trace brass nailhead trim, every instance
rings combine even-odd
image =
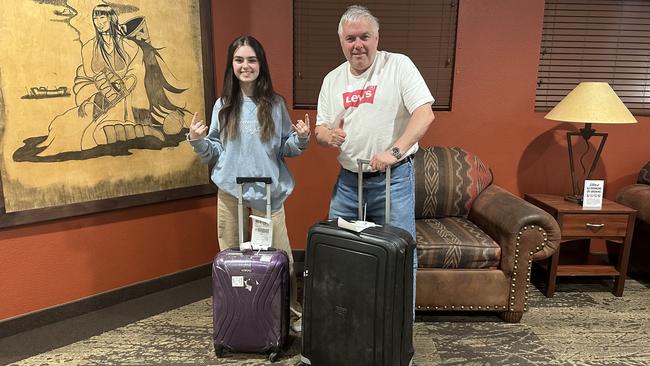
[[[519,231],[516,238],[515,257],[515,264],[513,267],[513,276],[511,282],[511,293],[512,293],[510,306],[514,306],[515,297],[514,294],[516,291],[516,279],[518,266],[519,256],[519,247],[522,234],[523,236],[523,232],[529,228],[528,226],[524,226],[522,231]],[[530,287],[530,281],[532,265],[532,257],[535,253],[531,251],[529,254],[524,295],[524,311],[527,311],[528,290]],[[537,230],[542,233],[543,237],[543,242],[538,246],[534,249],[539,252],[540,246],[544,247],[548,241],[547,234],[540,225]],[[529,229],[535,229],[535,225],[531,225]],[[510,309],[510,311],[514,311],[514,309]],[[505,305],[503,308],[506,309]]]
[[[515,249],[515,262],[512,280],[511,281],[511,293],[512,293],[510,305],[512,308],[515,304],[516,282],[517,271],[518,267],[517,263],[519,259],[519,248],[522,231],[519,231],[517,238]],[[529,254],[531,258],[528,261],[525,289],[524,296],[524,312],[528,311],[528,290],[530,287],[530,282],[532,263],[532,257],[535,253],[531,251]],[[544,242],[540,245],[543,247],[548,240],[546,237],[547,233],[540,226],[536,229],[541,232],[544,237],[545,235]],[[509,309],[504,305],[500,308],[512,312],[516,311],[513,309]],[[483,309],[483,305],[476,305],[477,309],[479,310]],[[468,305],[469,310],[474,310],[474,305]],[[465,310],[465,305],[460,305],[460,310]],[[499,310],[499,305],[493,305],[495,310]],[[485,305],[486,310],[490,310],[490,305]],[[529,229],[528,226],[524,226],[523,231]],[[448,309],[448,306],[444,304],[443,309]],[[451,305],[450,308],[455,310],[455,305]],[[536,225],[531,225],[530,229],[534,229]],[[439,306],[433,307],[438,311]],[[418,305],[417,308],[420,309],[423,307]],[[536,250],[540,249],[539,245]],[[428,305],[426,308],[431,309]]]

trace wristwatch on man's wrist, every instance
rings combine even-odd
[[[391,154],[398,160],[402,158],[403,154],[402,154],[397,146],[393,146],[390,150]]]

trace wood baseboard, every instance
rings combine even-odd
[[[9,336],[84,314],[140,297],[177,286],[206,277],[211,276],[211,264],[206,264],[154,279],[138,283],[95,295],[68,303],[44,309],[16,317],[0,321],[0,338]],[[293,252],[296,274],[301,278],[304,267],[305,250],[294,250]]]
[[[0,338],[5,337],[77,316],[139,297],[170,288],[211,275],[211,264],[206,264],[161,277],[141,282],[67,303],[8,319],[0,322]]]

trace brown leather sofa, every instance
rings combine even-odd
[[[557,223],[551,215],[494,184],[491,170],[476,156],[458,147],[421,147],[414,159],[416,194],[416,222],[418,257],[416,300],[416,311],[489,311],[498,312],[501,318],[509,322],[519,322],[528,306],[527,302],[532,261],[549,257],[559,245],[560,231]]]
[[[650,161],[641,170],[637,179],[637,183],[623,187],[617,194],[615,200],[622,204],[637,210],[635,227],[630,252],[628,272],[632,277],[650,277]]]

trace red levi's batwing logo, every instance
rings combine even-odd
[[[373,85],[374,86],[369,86],[364,89],[361,89],[349,92],[343,93],[343,100],[344,108],[346,109],[350,107],[357,107],[363,103],[368,103],[373,104],[376,90],[377,86]]]

